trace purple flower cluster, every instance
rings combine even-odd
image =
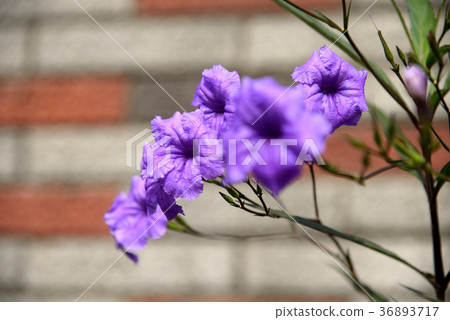
[[[223,175],[224,182],[231,184],[241,182],[251,176],[275,194],[300,175],[302,162],[313,163],[324,149],[327,136],[342,125],[356,125],[363,111],[367,111],[364,93],[364,88],[367,72],[357,70],[324,46],[319,52],[315,52],[305,65],[296,68],[292,76],[299,86],[293,88],[281,86],[271,78],[253,79],[245,77],[242,82],[237,72],[230,72],[218,64],[204,71],[191,104],[199,109],[189,113],[175,113],[169,120],[157,116],[152,122],[153,143],[145,144],[141,166],[141,178],[133,177],[129,195],[119,194],[112,207],[105,215],[105,220],[119,248],[136,262],[138,257],[133,253],[144,248],[148,238],[160,238],[166,231],[168,222],[184,212],[176,202],[178,198],[194,201],[203,191],[203,180],[215,179]]]

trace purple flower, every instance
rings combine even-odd
[[[145,188],[147,196],[147,211],[154,213],[159,209],[163,211],[165,215],[167,220],[171,220],[175,218],[178,214],[184,214],[181,206],[176,204],[176,199],[172,196],[165,192],[164,187],[164,179],[156,179],[149,177],[144,174],[143,178],[145,182]],[[145,169],[141,171],[145,173]]]
[[[117,247],[122,250],[135,262],[137,262],[137,256],[127,251],[137,252],[141,250],[146,246],[148,238],[154,239],[162,237],[165,233],[167,229],[167,219],[164,213],[159,206],[156,206],[155,211],[151,213],[147,211],[147,197],[144,182],[140,177],[134,176],[131,181],[130,191],[128,196],[122,192],[115,200],[109,211],[105,214],[104,219],[110,230],[116,242]]]
[[[367,75],[367,70],[358,71],[351,65],[342,59],[324,45],[319,52],[315,51],[307,62],[303,66],[295,68],[292,77],[294,81],[298,82],[298,87],[302,88],[306,94],[305,107],[308,109],[317,111],[323,113],[330,122],[332,126],[330,134],[342,125],[356,125],[361,117],[362,111],[368,111],[364,93],[364,87]]]
[[[427,88],[427,76],[423,69],[417,65],[413,65],[407,68],[404,73],[404,77],[406,85],[406,88],[411,97],[424,101],[426,100]]]
[[[324,143],[330,129],[330,125],[323,115],[305,109],[303,104],[304,100],[303,92],[297,88],[289,89],[279,85],[271,78],[264,78],[256,80],[244,77],[241,89],[235,98],[236,110],[236,116],[230,129],[224,136],[224,142],[227,167],[225,177],[226,183],[235,183],[243,181],[250,174],[276,194],[300,173],[302,162],[308,160],[307,154],[313,159],[324,149]]]
[[[162,191],[172,197],[192,200],[198,197],[203,191],[203,184],[202,179],[215,179],[224,172],[224,165],[221,147],[217,138],[217,132],[206,126],[203,122],[203,115],[201,110],[190,113],[182,113],[176,112],[172,118],[165,120],[158,116],[152,121],[152,131],[155,137],[155,143],[144,152],[142,167],[142,175],[146,180],[151,179],[149,185],[153,184],[156,179],[162,187]]]
[[[215,65],[210,69],[205,69],[202,74],[202,78],[196,90],[192,104],[192,105],[200,108],[204,115],[206,125],[217,131],[228,128],[231,119],[235,111],[235,107],[232,101],[232,96],[240,89],[240,79],[238,73],[235,71],[231,72],[220,65]]]

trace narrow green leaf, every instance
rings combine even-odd
[[[218,186],[222,187],[222,186],[221,182],[215,179],[210,179],[212,180],[203,180],[208,183],[217,185]]]
[[[184,219],[179,215],[177,215],[174,220],[171,220],[176,222],[180,225],[189,230],[193,230],[193,228],[187,223],[185,219]]]
[[[407,36],[410,43],[411,47],[413,46],[413,41],[411,35],[409,31],[402,13],[398,7],[395,0],[391,0],[392,5],[393,5],[396,12],[402,24],[404,30]]]
[[[360,140],[349,136],[346,137],[346,138],[348,142],[354,146],[355,147],[361,149],[365,149],[367,148],[363,141]]]
[[[403,51],[397,46],[396,47],[398,55],[402,62],[405,67],[409,66],[408,65],[406,59],[406,57]]]
[[[365,151],[362,157],[362,161],[363,167],[360,175],[363,175],[366,171],[370,165],[370,153]]]
[[[427,37],[429,31],[434,31],[435,21],[433,8],[429,0],[406,0],[407,5],[409,13],[411,24],[411,31],[413,42],[413,49],[420,62],[425,65],[427,59],[430,51],[430,46],[428,42]]]
[[[232,187],[227,187],[226,189],[229,194],[233,197],[237,199],[240,199],[240,194]]]
[[[438,60],[436,56],[436,54],[430,54],[428,58],[426,63],[428,68],[431,68]],[[449,53],[450,51],[450,45],[445,45],[439,48],[439,55],[442,57]]]
[[[339,30],[340,28],[336,23],[322,13],[318,10],[315,9],[314,12],[321,18],[323,22],[327,24],[332,28]]]
[[[395,63],[393,55],[391,51],[382,34],[381,30],[378,30],[378,35],[380,40],[382,44],[386,59],[389,61],[392,66],[395,66]]]
[[[353,278],[349,276],[350,275],[339,267],[337,266],[336,265],[335,270],[341,274],[347,279],[349,280],[349,282],[356,291],[364,294],[368,293],[370,297],[371,298],[377,302],[389,302],[388,298],[372,289],[371,287],[364,283],[361,283],[362,287],[364,288],[365,292],[363,292],[360,286],[355,282]]]
[[[260,185],[258,183],[256,187],[257,193],[258,195],[262,195],[263,191]]]
[[[381,153],[383,153],[385,150],[383,146],[383,143],[381,135],[379,129],[379,127],[376,120],[376,115],[375,117],[372,110],[371,113],[372,124],[373,132],[373,138],[375,142]]]
[[[229,196],[221,192],[219,192],[219,193],[225,201],[234,206],[237,206],[233,199],[234,198],[232,198]]]
[[[436,181],[436,185],[435,192],[438,193],[439,191],[445,183],[446,182],[447,182],[443,177],[439,176]],[[450,178],[450,161],[441,169],[440,174],[441,175],[446,176]]]
[[[427,56],[427,64],[430,59],[430,57],[434,57],[438,62],[442,69],[443,65],[443,58],[442,53],[436,41],[436,38],[434,32],[430,31],[427,38],[429,44],[431,49],[431,53],[430,51],[428,58]]]
[[[301,225],[308,227],[320,232],[338,237],[352,242],[373,250],[383,254],[396,260],[408,266],[428,279],[429,279],[430,275],[423,272],[405,260],[395,253],[373,242],[363,238],[357,236],[344,233],[331,228],[322,224],[315,220],[305,218],[298,216],[293,216],[288,214],[284,211],[279,210],[271,209],[272,214],[292,221],[293,220]]]
[[[395,137],[399,137],[406,143],[409,148],[410,146],[413,150],[417,151],[417,149],[408,141],[398,125],[394,119],[390,118],[382,111],[375,106],[371,105],[369,107],[372,112],[376,118],[377,123],[379,123],[384,132],[387,139],[393,141]]]
[[[404,285],[400,285],[407,289],[413,292],[414,293],[418,296],[428,301],[435,302],[441,302],[441,300],[437,299],[429,294],[428,294]]]
[[[170,221],[168,221],[167,226],[169,230],[172,230],[180,232],[184,232],[185,229],[174,221],[172,220]]]
[[[325,165],[323,165],[319,166],[319,168],[328,172],[328,173],[342,177],[344,177],[359,183],[362,183],[361,177],[359,175],[355,175],[350,173],[340,171],[340,169],[329,161],[325,159]]]
[[[395,120],[393,118],[389,118],[386,114],[376,107],[372,105],[368,106],[376,119],[376,121],[381,127],[386,137],[389,142],[387,149],[392,145],[399,155],[406,159],[410,159],[410,154],[420,154],[414,146],[408,141]],[[417,178],[422,181],[422,177],[415,171],[401,166],[398,167],[408,172]],[[409,153],[405,153],[405,147],[408,152]],[[414,162],[410,164],[414,167]],[[401,145],[400,143],[395,141],[401,141]]]

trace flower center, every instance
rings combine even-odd
[[[185,158],[193,158],[193,153],[194,149],[192,144],[193,144],[193,141],[191,141],[191,143],[187,143],[183,146],[182,153]]]
[[[338,88],[336,84],[331,82],[329,83],[322,83],[321,89],[324,95],[325,94],[333,94],[337,92],[338,90]]]

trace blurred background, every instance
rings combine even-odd
[[[290,73],[322,45],[332,45],[294,17],[284,12],[268,0],[164,0],[77,0],[86,12],[72,0],[0,0],[0,301],[75,301],[120,255],[102,219],[119,191],[128,189],[130,177],[140,172],[126,166],[126,144],[131,138],[134,161],[139,157],[139,133],[150,126],[151,119],[157,114],[167,118],[180,108],[145,72],[144,68],[177,101],[188,110],[203,70],[217,64],[253,77],[271,75],[287,86],[291,84]],[[357,301],[364,300],[329,257],[307,240],[302,230],[286,221],[253,217],[226,205],[213,186],[207,186],[204,194],[192,203],[182,202],[187,220],[195,229],[212,234],[255,235],[296,232],[297,239],[266,239],[238,241],[205,240],[170,232],[160,240],[152,241],[140,255],[140,263],[135,265],[125,257],[118,260],[79,301]],[[323,222],[335,228],[369,238],[398,253],[423,269],[432,271],[431,239],[425,193],[415,178],[396,170],[370,180],[365,187],[324,174],[318,174],[319,203]],[[397,300],[419,300],[404,285],[432,293],[432,288],[415,273],[375,252],[344,243],[350,250],[360,277],[378,291]],[[361,154],[346,142],[346,134],[370,143],[372,136],[369,116],[365,114],[359,126],[339,129],[328,141],[325,157],[344,170],[359,172]],[[374,0],[354,0],[350,32],[365,53],[389,72],[374,25],[365,11]],[[379,0],[370,9],[373,19],[392,48],[396,44],[408,52],[409,46],[389,0]],[[282,194],[281,198],[292,214],[313,217],[311,179],[306,173]],[[370,75],[366,87],[366,98],[402,122],[406,135],[415,139],[415,133],[404,115]],[[447,269],[450,264],[450,194],[448,185],[442,189],[439,203],[444,255]],[[341,23],[340,0],[297,0],[298,5],[319,9]],[[448,128],[443,113],[437,115],[436,129],[449,144]],[[448,160],[448,153],[437,152],[435,166],[440,169]],[[311,233],[326,246],[330,245],[324,237]],[[127,55],[110,37],[114,38],[131,56]],[[95,24],[86,13],[90,14],[104,29]],[[375,161],[371,168],[379,168],[383,164]],[[405,10],[404,1],[398,0],[401,9]]]

